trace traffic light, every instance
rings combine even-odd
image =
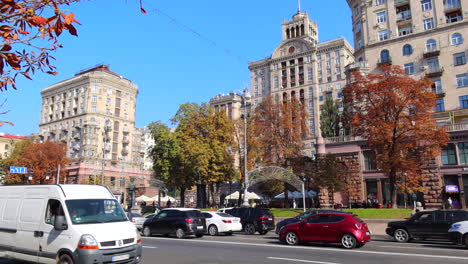
[[[33,171],[32,167],[29,171],[28,181],[32,181],[33,177]]]
[[[45,179],[48,180],[50,179],[50,170],[48,167],[46,170],[46,175]]]

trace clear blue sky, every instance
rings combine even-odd
[[[141,128],[154,121],[160,120],[170,125],[169,119],[175,114],[180,104],[188,102],[207,102],[212,97],[218,94],[242,89],[244,84],[249,84],[248,62],[269,57],[281,40],[281,26],[283,19],[290,20],[297,10],[297,0],[144,0],[144,6],[148,14],[141,14],[138,0],[84,0],[80,3],[71,5],[69,9],[83,25],[77,27],[79,37],[70,36],[67,32],[60,37],[64,48],[54,53],[59,74],[55,76],[40,73],[33,76],[33,81],[21,78],[17,82],[18,90],[10,90],[0,93],[1,100],[8,99],[2,110],[10,110],[6,115],[1,115],[0,119],[14,122],[15,126],[4,125],[0,131],[13,134],[27,135],[37,132],[40,118],[41,102],[40,91],[45,87],[71,77],[80,70],[101,63],[109,64],[111,70],[122,75],[138,85],[139,91],[137,102],[136,125]],[[319,25],[319,41],[324,41],[344,36],[352,45],[351,13],[345,0],[301,0],[301,8]]]

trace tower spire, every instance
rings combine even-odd
[[[300,0],[298,0],[298,13],[301,13]]]

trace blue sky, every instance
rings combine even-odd
[[[245,84],[249,84],[248,62],[269,57],[281,40],[281,26],[283,19],[290,20],[297,10],[297,0],[144,0],[144,6],[148,14],[141,14],[137,0],[84,0],[80,3],[71,5],[69,9],[83,25],[77,27],[79,37],[70,36],[67,32],[60,37],[64,47],[53,54],[57,59],[54,64],[58,69],[59,74],[55,76],[40,73],[33,76],[33,81],[22,78],[17,80],[18,90],[11,89],[0,93],[0,100],[8,99],[2,110],[9,110],[8,114],[0,116],[0,120],[12,121],[16,126],[3,125],[0,131],[13,134],[27,135],[37,132],[40,118],[41,100],[40,91],[45,87],[71,77],[80,70],[102,63],[109,64],[111,70],[122,75],[138,85],[139,91],[137,102],[136,125],[141,128],[154,121],[160,120],[170,125],[169,119],[175,114],[180,104],[191,102],[201,103],[220,93],[241,90]],[[319,25],[319,41],[324,41],[344,36],[352,45],[351,13],[345,0],[301,0],[301,8]]]

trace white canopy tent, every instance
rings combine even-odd
[[[161,196],[161,202],[166,202],[170,200],[172,202],[176,201],[176,199],[175,198],[168,195],[164,196]],[[159,198],[158,199],[158,195],[155,196],[151,198],[153,201],[158,202]]]
[[[262,198],[255,193],[253,192],[247,192],[247,198],[250,200],[257,200]],[[239,191],[237,191],[225,197],[225,200],[239,199]]]
[[[142,195],[136,198],[135,199],[136,202],[151,202],[155,201],[151,198],[144,195]]]
[[[301,192],[297,191],[292,192],[288,191],[288,198],[294,199],[298,199],[303,198],[303,196]],[[312,198],[317,196],[317,194],[315,191],[311,190],[310,191],[306,193],[306,197]],[[283,199],[285,198],[285,194],[284,192],[279,194],[274,197],[276,199]]]

